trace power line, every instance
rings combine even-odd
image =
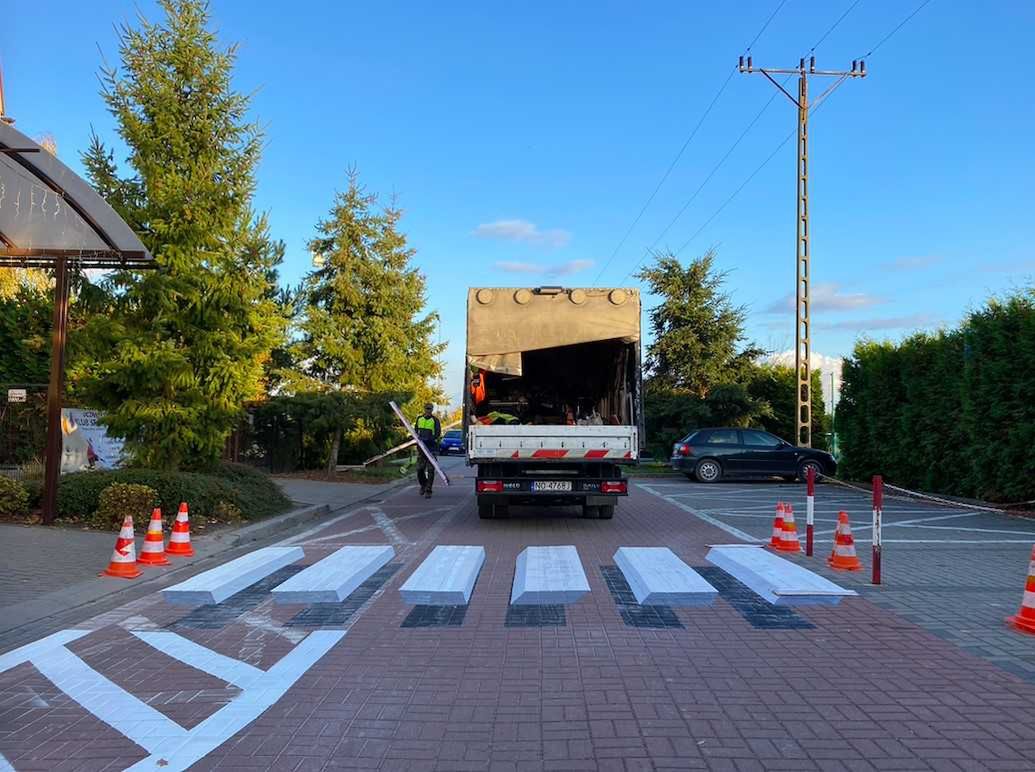
[[[647,249],[636,265],[628,272],[622,282],[629,278],[644,262],[659,242],[688,208],[698,195],[728,158],[773,101],[774,96],[764,106],[716,165],[679,211]],[[862,0],[855,0],[827,29],[810,49],[809,53],[814,52],[841,23]],[[763,25],[762,32],[766,28],[785,3],[781,2]],[[745,51],[745,56],[761,35],[761,30]],[[785,85],[790,79],[789,74],[780,85]],[[610,265],[613,255],[606,265]]]
[[[680,160],[688,147],[728,86],[737,70],[733,68],[723,82],[700,118],[684,142],[653,190],[601,269],[593,283],[598,283],[630,236],[633,231]],[[746,52],[750,51],[752,46],[757,42],[781,9],[786,4],[787,0],[780,0],[776,7],[759,30],[746,48]]]
[[[715,219],[778,153],[793,137],[796,132],[793,131],[786,136],[762,162],[715,211],[673,254],[678,255],[705,230],[710,223]],[[861,59],[872,56],[877,50],[932,1],[924,0],[906,17],[889,32],[882,37]],[[834,89],[843,82],[842,78],[833,87],[815,101],[810,108],[810,114],[814,114]],[[855,6],[853,5],[842,15],[841,20]],[[819,42],[821,42],[831,30],[828,31]]]
[[[882,38],[865,54],[861,58],[868,58],[874,53],[889,39],[894,35],[924,8],[932,1],[930,0],[925,0],[916,8],[893,29]]]
[[[861,1],[862,0],[855,0],[827,30],[814,45],[810,48],[809,53],[813,53],[818,46],[829,36]]]
[[[708,106],[687,138],[633,221],[596,277],[594,283],[598,282],[606,271],[633,231],[665,182],[672,172],[730,82],[736,72],[736,68],[734,67],[718,90]]]
[[[624,283],[643,263],[661,240],[682,216],[704,188],[734,151],[766,111],[775,99],[777,94],[773,94],[716,164],[681,208],[646,250],[644,254],[633,268],[628,272],[620,283]]]

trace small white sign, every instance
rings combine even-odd
[[[9,403],[24,403],[27,399],[27,393],[26,389],[8,389],[7,397]]]

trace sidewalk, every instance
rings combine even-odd
[[[109,562],[116,534],[59,527],[0,525],[0,641],[0,651],[10,649],[23,640],[38,636],[58,618],[67,625],[182,580],[197,572],[234,557],[245,549],[252,549],[292,528],[335,511],[362,503],[408,482],[403,480],[385,484],[344,484],[292,479],[275,480],[296,505],[294,509],[276,517],[192,537],[195,557],[175,559],[170,567],[147,567],[144,577],[131,581],[98,576]],[[147,523],[137,523],[138,554]]]

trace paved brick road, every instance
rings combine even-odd
[[[272,605],[267,591],[300,568],[295,565],[215,607],[183,608],[149,596],[78,626],[85,634],[0,673],[0,751],[15,769],[179,769],[196,760],[192,769],[576,770],[700,769],[1031,769],[1035,750],[1035,684],[967,650],[871,600],[892,598],[895,583],[918,576],[895,567],[895,546],[889,546],[888,594],[847,599],[837,606],[775,611],[705,561],[706,544],[734,542],[730,534],[675,504],[677,494],[701,489],[636,488],[612,521],[586,521],[519,510],[507,521],[479,521],[467,478],[425,503],[412,488],[358,509],[299,539],[311,564],[343,544],[393,543],[397,557],[342,604]],[[712,607],[654,610],[631,606],[611,557],[619,546],[667,546],[716,583],[722,595]],[[574,605],[517,613],[507,605],[518,551],[532,544],[575,544],[592,590]],[[483,544],[488,555],[468,607],[433,613],[402,604],[397,589],[435,544]],[[716,511],[738,495],[733,488],[709,490]],[[1018,652],[1032,654],[1035,638],[1016,637]],[[981,579],[996,593],[999,573]],[[918,598],[911,595],[899,605],[908,612]],[[928,590],[947,607],[946,591]]]

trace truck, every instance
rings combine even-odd
[[[612,519],[618,499],[628,495],[628,482],[622,468],[637,464],[645,443],[641,367],[641,303],[638,289],[541,287],[472,288],[468,291],[463,416],[464,443],[468,466],[476,466],[475,493],[481,519],[504,518],[513,504],[580,506],[584,518]]]

